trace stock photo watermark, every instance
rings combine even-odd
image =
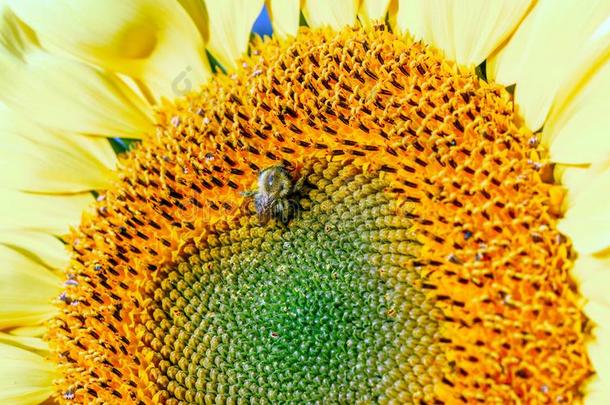
[[[189,77],[193,70],[192,66],[187,66],[184,70],[180,72],[172,82],[171,87],[173,92],[175,96],[183,96],[192,90],[193,86],[193,82]]]

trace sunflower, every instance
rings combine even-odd
[[[0,297],[0,398],[5,403],[73,402],[80,403],[442,403],[479,402],[516,403],[607,402],[610,398],[606,321],[610,210],[604,197],[609,187],[610,3],[565,1],[267,0],[103,0],[72,1],[4,0],[0,2],[0,102],[2,217],[0,232],[3,280]],[[263,38],[250,33],[259,14],[270,17],[274,34]]]

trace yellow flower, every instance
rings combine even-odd
[[[0,289],[0,399],[7,403],[68,402],[152,403],[297,402],[574,402],[605,403],[610,400],[606,287],[610,266],[610,211],[604,197],[610,185],[610,120],[607,115],[610,90],[610,3],[565,1],[267,0],[275,35],[263,41],[250,35],[264,1],[132,0],[42,1],[0,0],[0,155],[2,285]],[[121,138],[143,140],[132,152],[117,157],[112,146]]]

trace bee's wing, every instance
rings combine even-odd
[[[299,193],[304,188],[305,184],[307,181],[307,177],[305,176],[301,176],[296,182],[293,187],[292,190],[294,193]]]

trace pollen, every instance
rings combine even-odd
[[[87,211],[71,238],[72,262],[66,276],[66,289],[58,303],[62,312],[52,323],[48,339],[64,377],[57,382],[57,401],[151,403],[411,402],[568,402],[581,398],[582,385],[593,372],[584,345],[591,328],[578,305],[578,291],[569,276],[572,254],[570,242],[555,229],[562,191],[545,176],[545,152],[517,115],[510,94],[502,87],[485,82],[466,69],[444,60],[434,48],[395,35],[380,25],[370,29],[348,28],[340,32],[302,29],[296,39],[258,41],[235,75],[218,75],[204,88],[158,108],[156,132],[121,161],[120,180]],[[295,181],[303,178],[303,188],[291,195],[292,214],[288,221],[273,220],[261,226],[252,200],[242,194],[255,188],[260,171],[281,164]]]

